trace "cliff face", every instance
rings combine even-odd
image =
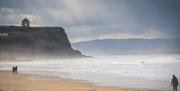
[[[48,55],[65,56],[81,56],[81,54],[79,51],[72,49],[71,45],[65,32],[63,28],[61,27],[33,27],[25,28],[14,26],[1,26],[0,29],[0,40],[1,56],[4,54],[12,55],[19,54],[24,55],[22,54],[33,55]]]

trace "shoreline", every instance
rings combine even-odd
[[[96,86],[95,84],[86,82],[87,81],[79,80],[67,79],[65,78],[53,76],[37,75],[28,74],[20,73],[16,75],[13,75],[12,72],[8,71],[0,71],[0,91],[155,91],[157,90],[146,89],[130,88],[118,87],[100,86]]]

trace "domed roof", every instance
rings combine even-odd
[[[30,21],[26,18],[24,18],[21,22],[22,27],[30,27]]]
[[[28,22],[30,21],[26,18],[25,18],[21,21],[28,21]]]

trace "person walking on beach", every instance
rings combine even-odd
[[[14,74],[14,65],[12,68],[13,76]]]
[[[173,75],[171,82],[171,86],[173,86],[173,91],[177,91],[178,81],[175,75]]]
[[[18,68],[16,65],[15,70],[15,74],[17,74]]]
[[[13,75],[16,74],[17,74],[18,67],[17,66],[13,67],[15,66],[12,67]]]

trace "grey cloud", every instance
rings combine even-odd
[[[111,34],[111,35],[115,34],[119,34],[123,33],[131,35],[136,35],[134,34],[141,35],[153,32],[153,33],[157,32],[161,34],[158,38],[180,38],[180,26],[179,28],[180,22],[180,14],[179,10],[180,6],[180,0],[140,0],[136,1],[132,0],[52,0],[0,0],[0,19],[1,17],[0,25],[6,25],[13,24],[18,25],[20,20],[26,16],[32,18],[33,25],[58,26],[63,26],[68,30],[66,30],[72,41],[76,38],[77,39],[97,39],[104,35]]]

